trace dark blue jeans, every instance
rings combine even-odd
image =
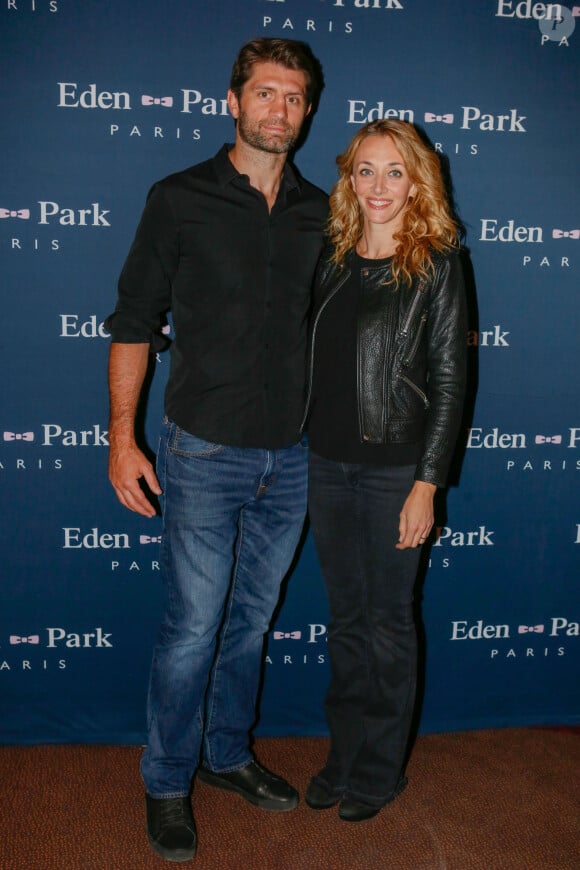
[[[163,427],[157,464],[159,481],[163,490],[163,525],[160,566],[167,594],[166,610],[153,656],[148,703],[148,745],[140,765],[148,793],[155,798],[187,796],[192,777],[200,761],[214,772],[238,770],[250,761],[249,733],[254,723],[265,636],[278,599],[280,585],[294,554],[304,522],[307,492],[307,447],[302,444],[279,450],[228,447],[198,439],[166,420]]]
[[[397,550],[399,513],[412,486],[415,467],[357,465],[332,462],[310,452],[309,509],[312,530],[328,594],[330,614],[328,639],[331,679],[325,705],[331,740],[328,762],[316,778],[330,791],[347,794],[370,804],[381,805],[394,798],[403,785],[405,760],[416,691],[417,645],[413,611],[413,592],[419,560],[419,549]]]

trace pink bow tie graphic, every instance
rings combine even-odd
[[[12,210],[5,208],[0,208],[0,218],[9,218],[30,219],[30,209],[24,209]]]
[[[9,639],[10,644],[14,645],[19,644],[32,644],[36,645],[39,644],[39,636],[37,635],[23,636],[11,635]]]
[[[274,631],[273,636],[275,640],[286,639],[301,639],[301,631],[284,632],[278,631]]]
[[[16,433],[8,431],[3,432],[3,440],[8,441],[21,440],[30,442],[34,440],[34,433],[30,432]]]
[[[147,95],[142,95],[141,100],[141,104],[144,106],[159,105],[167,107],[173,107],[173,98],[169,96],[165,97],[158,98]]]
[[[580,229],[575,229],[568,231],[564,231],[560,229],[553,229],[552,236],[554,239],[563,238],[580,239]]]
[[[520,625],[518,628],[518,634],[533,633],[544,633],[544,626],[540,625],[530,626]]]
[[[535,444],[562,444],[562,435],[557,435],[549,436],[537,435],[535,438]]]
[[[450,113],[439,115],[428,112],[424,114],[424,119],[426,123],[441,122],[447,124],[452,124],[454,120],[454,115]]]
[[[151,537],[146,535],[140,535],[139,542],[142,544],[146,544],[161,543],[161,536],[155,536]]]

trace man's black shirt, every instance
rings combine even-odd
[[[231,146],[224,145],[214,158],[162,180],[153,186],[121,275],[117,308],[107,321],[114,342],[131,343],[147,342],[158,348],[164,314],[171,309],[175,336],[171,349],[171,366],[165,397],[165,413],[180,427],[202,439],[240,447],[282,448],[297,442],[304,403],[307,328],[313,276],[322,246],[322,235],[327,216],[327,195],[300,177],[288,163],[284,168],[278,196],[270,213],[264,196],[250,185],[247,176],[239,174],[227,156]]]

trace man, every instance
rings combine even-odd
[[[156,513],[140,484],[144,482],[155,495],[162,495],[163,525],[160,562],[168,603],[153,656],[148,705],[148,745],[140,765],[146,789],[148,836],[153,850],[168,860],[185,861],[195,856],[197,837],[189,796],[193,773],[207,784],[236,792],[259,807],[276,811],[292,810],[299,801],[296,790],[252,759],[248,735],[255,720],[264,638],[302,529],[306,503],[306,450],[298,432],[303,411],[307,323],[312,279],[321,248],[328,203],[324,194],[298,176],[286,160],[316,97],[320,78],[317,64],[306,45],[289,40],[260,38],[243,46],[233,67],[227,104],[236,122],[235,145],[223,147],[214,158],[161,181],[153,187],[120,279],[118,305],[108,322],[112,337],[109,367],[111,404],[109,477],[123,506],[150,518]],[[163,314],[171,308],[175,333],[156,474],[134,440],[135,415],[151,349],[157,349]]]

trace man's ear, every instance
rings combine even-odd
[[[239,102],[237,97],[230,88],[228,90],[227,95],[227,99],[228,107],[233,117],[237,120],[239,116]]]

